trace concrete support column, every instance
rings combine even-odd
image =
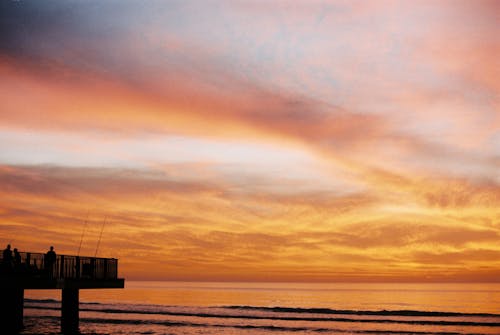
[[[62,291],[61,321],[61,330],[63,334],[74,334],[78,333],[79,327],[79,290],[71,288],[63,288]]]
[[[23,313],[24,293],[24,289],[20,288],[9,288],[0,290],[0,329],[8,331],[10,333],[17,333],[21,331],[23,327]]]

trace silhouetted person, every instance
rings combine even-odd
[[[6,248],[6,249],[3,250],[3,262],[12,262],[13,258],[12,257],[11,245],[9,243]]]
[[[53,278],[54,266],[54,265],[56,262],[56,254],[53,246],[50,246],[50,250],[45,254],[44,261],[44,266],[46,271],[47,271],[49,278]]]
[[[18,270],[21,268],[21,257],[20,253],[19,253],[17,248],[14,248],[14,258],[13,256],[14,263],[14,267],[17,271]]]
[[[13,259],[12,255],[11,246],[9,243],[6,248],[6,249],[3,250],[2,265],[2,267],[3,271],[8,272],[10,272],[12,269],[13,263]]]

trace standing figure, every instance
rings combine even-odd
[[[14,268],[15,270],[19,270],[21,267],[21,257],[20,253],[19,253],[17,248],[14,248],[14,258],[13,256],[14,264]]]
[[[13,258],[10,244],[8,244],[6,248],[6,249],[3,250],[2,261],[2,270],[8,273],[12,271],[13,263]]]
[[[53,246],[50,246],[50,250],[45,254],[44,261],[44,267],[48,274],[49,279],[54,277],[54,265],[56,262],[56,254]]]

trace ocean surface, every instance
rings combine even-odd
[[[140,282],[126,281],[126,289],[106,290],[80,290],[80,330],[82,334],[108,335],[123,334],[204,334],[208,335],[227,334],[257,335],[262,334],[288,335],[313,334],[500,334],[500,284],[369,284],[347,283],[316,284],[292,283],[220,283],[166,282]],[[60,320],[60,291],[29,291],[25,291],[25,328],[22,334],[59,334]]]

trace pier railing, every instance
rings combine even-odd
[[[0,272],[5,273],[28,274],[32,276],[44,276],[53,279],[87,279],[110,280],[118,278],[118,260],[113,258],[105,258],[65,255],[57,255],[54,263],[47,263],[45,254],[28,252],[20,252],[22,262],[6,264],[0,257]]]

